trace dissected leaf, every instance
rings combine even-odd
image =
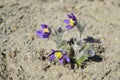
[[[84,61],[88,59],[87,56],[83,56],[77,60],[76,61],[77,66],[78,64],[78,67],[81,66]]]

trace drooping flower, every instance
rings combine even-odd
[[[78,21],[77,23],[77,19],[76,16],[72,13],[68,14],[67,14],[69,19],[64,20],[64,22],[68,25],[66,27],[68,30],[73,28],[73,27],[77,25]]]
[[[50,59],[50,63],[51,62],[56,58],[58,59],[60,64],[63,64],[63,61],[66,60],[68,62],[70,62],[70,58],[68,57],[64,51],[57,50],[53,50],[51,54],[49,55]]]
[[[41,30],[36,31],[36,35],[42,38],[48,38],[50,36],[51,32],[50,27],[49,29],[48,25],[44,24],[41,24]]]

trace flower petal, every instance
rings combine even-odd
[[[48,27],[46,24],[41,24],[41,28],[44,29]]]
[[[68,30],[73,28],[73,26],[67,25],[66,27]]]
[[[73,15],[69,14],[67,14],[68,18],[73,18]]]
[[[49,54],[48,57],[50,56],[50,61],[53,61],[55,58],[55,54],[54,56],[55,50],[52,50],[52,53]]]
[[[63,21],[67,24],[69,24],[69,20],[65,20]]]
[[[44,38],[48,38],[50,35],[50,33],[49,32],[45,32],[42,37]]]
[[[44,37],[43,36],[42,30],[38,30],[40,31],[36,31],[36,35],[40,37]]]
[[[69,61],[70,63],[70,58],[65,54],[64,53],[64,57],[68,63]]]
[[[56,52],[55,50],[51,50],[53,51],[47,56],[50,56]]]
[[[63,58],[59,59],[59,61],[60,65],[64,64],[63,63],[64,58]]]
[[[73,20],[77,20],[75,15],[72,13],[71,12],[72,18]]]
[[[50,57],[49,61],[50,60],[51,63],[55,58],[55,55],[53,54],[51,54]]]
[[[73,19],[76,23],[77,21],[77,20],[76,16],[72,13],[68,14],[67,14],[69,19]]]

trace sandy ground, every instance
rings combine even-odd
[[[0,0],[0,80],[120,80],[120,41],[120,0]],[[46,59],[44,62],[43,57],[50,53],[52,49],[56,49],[56,45],[55,44],[52,40],[52,35],[49,40],[45,40],[41,39],[37,36],[36,36],[35,32],[40,29],[40,25],[41,23],[45,23],[51,26],[53,26],[52,29],[56,28],[56,26],[60,26],[61,24],[64,28],[65,24],[64,25],[63,20],[67,18],[66,14],[69,12],[74,12],[78,18],[86,21],[87,23],[87,27],[83,35],[83,38],[87,38],[87,36],[88,36],[100,39],[102,47],[104,47],[105,51],[100,54],[102,57],[101,61],[95,61],[87,62],[86,68],[82,69],[77,69],[73,70],[68,68],[61,65],[56,65],[50,66],[47,70],[43,70],[43,68],[50,62]],[[72,37],[77,38],[78,38],[79,35],[76,28],[73,29],[65,33],[63,39],[67,40]]]

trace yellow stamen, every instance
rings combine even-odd
[[[72,19],[70,19],[70,26],[74,26],[75,21]]]
[[[55,52],[55,57],[60,59],[61,57],[62,59],[62,55],[63,56],[61,52],[57,51],[59,52]]]
[[[42,31],[45,32],[49,32],[48,28],[46,28]]]

